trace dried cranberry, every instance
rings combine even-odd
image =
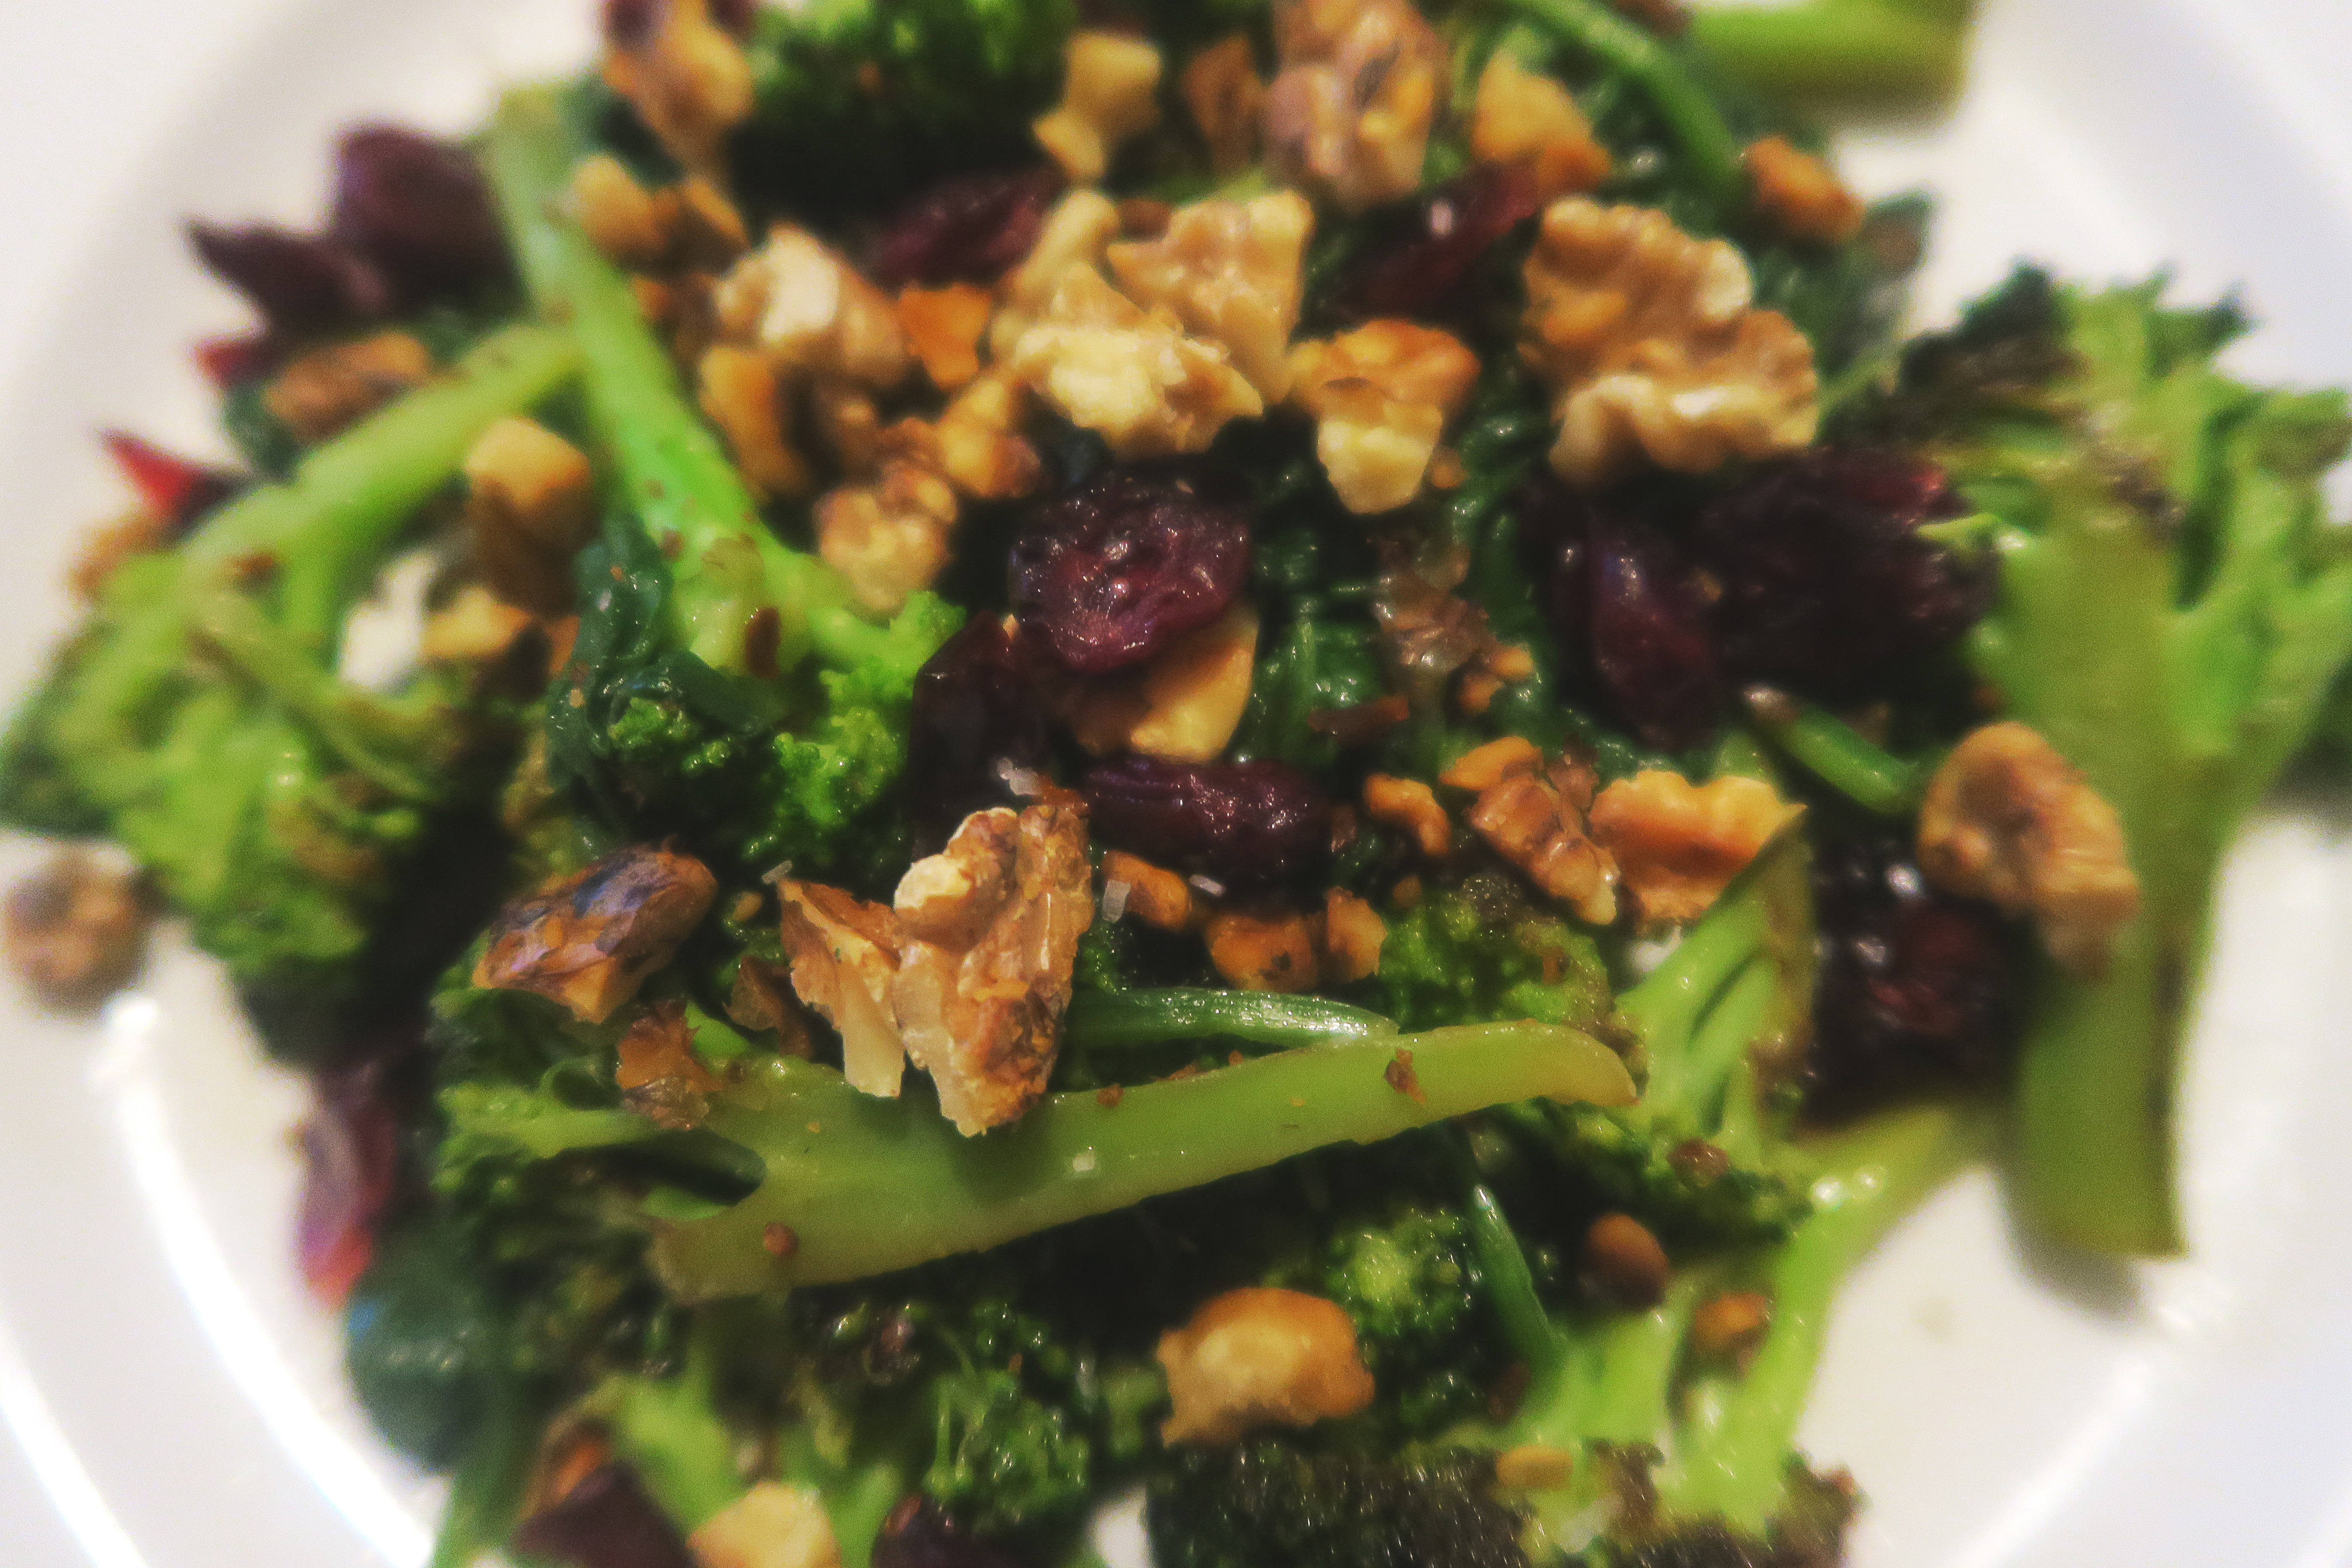
[[[896,1507],[887,1520],[872,1552],[872,1568],[1023,1568],[1023,1560],[995,1544],[973,1538],[919,1496],[908,1496]]]
[[[573,1564],[577,1568],[695,1568],[695,1561],[675,1526],[646,1493],[633,1471],[621,1464],[607,1464],[590,1473],[559,1500],[524,1521],[515,1534],[514,1546],[529,1557]]]
[[[323,1076],[316,1085],[317,1105],[301,1130],[305,1175],[296,1229],[298,1256],[304,1279],[318,1298],[331,1306],[341,1306],[374,1257],[377,1226],[392,1204],[399,1185],[402,1127],[398,1110],[387,1088],[388,1064],[372,1061],[360,1068]]]
[[[1916,674],[1922,661],[1949,646],[1990,608],[1992,576],[1917,535],[1921,523],[1961,515],[1966,509],[1938,468],[1917,458],[1886,452],[1824,449],[1766,468],[1712,506],[1701,520],[1697,535],[1704,563],[1722,589],[1717,613],[1727,666],[1740,679],[1777,682],[1835,702],[1890,696]]]
[[[1361,263],[1343,293],[1351,309],[1367,315],[1428,316],[1440,310],[1490,247],[1540,209],[1540,195],[1531,172],[1520,165],[1486,165],[1439,186],[1419,201],[1405,232]]]
[[[383,317],[393,306],[390,285],[374,265],[341,242],[261,225],[230,227],[193,221],[188,226],[191,241],[205,268],[245,296],[260,313],[274,335],[297,337]]]
[[[1822,955],[1815,996],[1814,1038],[1807,1063],[1808,1097],[1820,1109],[1842,1112],[1913,1088],[1929,1085],[1990,1086],[2003,1079],[2012,1059],[2022,1016],[2027,969],[2017,932],[1992,906],[1930,889],[1901,844],[1892,840],[1832,839],[1820,845],[1814,878]]]
[[[184,532],[194,521],[246,488],[249,480],[241,474],[204,465],[167,453],[140,438],[120,431],[109,431],[101,437],[111,458],[152,511],[164,520],[174,535]]]
[[[936,847],[969,813],[1004,801],[1003,764],[1039,769],[1051,754],[1045,708],[1033,678],[1030,652],[1016,631],[1009,633],[999,617],[982,615],[940,646],[918,676],[912,698],[906,773],[909,816],[924,848]]]
[[[408,303],[476,289],[504,276],[508,268],[506,243],[487,183],[467,149],[390,124],[368,124],[351,129],[338,141],[331,237],[374,263]]]
[[[264,332],[216,335],[200,341],[193,353],[197,364],[216,391],[226,394],[272,372],[281,359],[278,349]]]
[[[873,273],[885,283],[937,285],[956,281],[992,282],[1030,252],[1061,181],[1050,169],[986,173],[949,179],[919,195],[889,220],[873,248]]]
[[[1024,629],[1034,632],[1058,661],[1079,673],[1099,673],[1141,661],[1171,640],[1219,617],[1241,589],[1252,562],[1248,519],[1240,504],[1193,488],[1116,470],[1036,510],[1021,531],[1012,552],[1012,605]]]
[[[1290,879],[1318,870],[1329,853],[1331,813],[1328,801],[1307,775],[1279,762],[1190,764],[1134,755],[1094,768],[1081,785],[1097,837],[1155,861],[1234,886],[1255,886]]]

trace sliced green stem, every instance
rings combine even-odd
[[[1754,724],[1785,754],[1864,810],[1887,817],[1905,817],[1915,812],[1927,778],[1919,765],[1895,757],[1834,716],[1814,705],[1762,701],[1750,705]]]
[[[1084,1049],[1115,1049],[1212,1038],[1233,1038],[1261,1046],[1287,1048],[1334,1039],[1362,1039],[1396,1033],[1396,1024],[1379,1014],[1321,997],[1184,987],[1114,993],[1096,992],[1074,996],[1065,1021],[1065,1043]]]
[[[1805,0],[1786,5],[1739,5],[1701,6],[1693,16],[1691,37],[1704,52],[1741,79],[1786,98],[1885,100],[1943,97],[1957,89],[1966,59],[1967,0]]]

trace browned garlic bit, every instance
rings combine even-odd
[[[511,417],[498,420],[477,441],[463,462],[467,489],[467,513],[477,560],[489,586],[506,602],[540,615],[560,615],[571,609],[573,599],[572,559],[593,534],[596,522],[593,471],[585,455],[565,439],[530,419]]]
[[[1551,465],[1566,479],[1590,485],[1613,477],[1643,454],[1662,467],[1686,472],[1707,472],[1733,457],[1758,458],[1809,445],[1818,426],[1817,384],[1810,343],[1782,314],[1753,308],[1750,275],[1738,251],[1725,240],[1700,241],[1683,234],[1662,211],[1571,198],[1553,204],[1543,216],[1539,237],[1524,268],[1529,302],[1522,327],[1522,354],[1554,393],[1560,428]]]
[[[1591,834],[1615,860],[1640,928],[1646,931],[1697,920],[1773,837],[1801,813],[1802,807],[1782,801],[1769,784],[1752,778],[1725,775],[1700,786],[1672,772],[1647,770],[1611,784],[1590,807]]]
[[[691,1532],[687,1544],[697,1568],[838,1568],[841,1561],[837,1540],[820,1495],[812,1489],[763,1479]]]
[[[1221,754],[1238,728],[1250,695],[1259,626],[1257,613],[1246,601],[1238,602],[1216,621],[1176,639],[1136,672],[1079,686],[1070,697],[1067,715],[1076,740],[1097,756],[1130,751],[1175,762],[1211,762]]]
[[[1543,891],[1570,907],[1581,920],[1604,926],[1615,921],[1618,869],[1608,851],[1593,841],[1585,817],[1597,782],[1589,765],[1567,757],[1546,763],[1538,749],[1524,740],[1508,736],[1466,753],[1441,774],[1440,783],[1477,794],[1466,818],[1496,851],[1525,873]]]
[[[760,353],[730,343],[716,343],[702,355],[697,367],[698,402],[727,444],[740,473],[756,499],[762,500],[806,494],[815,480],[804,458],[793,447],[788,432],[785,390],[772,363]]]
[[[639,117],[677,160],[693,171],[713,174],[720,163],[726,134],[751,113],[754,100],[751,67],[739,43],[711,19],[706,0],[665,0],[653,30],[642,42],[627,47],[615,43],[603,64],[604,82],[636,110]]]
[[[505,906],[492,923],[489,942],[470,978],[476,987],[528,991],[551,998],[583,1022],[601,1022],[636,994],[646,976],[667,964],[709,909],[716,892],[716,879],[699,861],[666,849],[642,846],[623,849]]]
[[[1108,921],[1131,916],[1154,929],[1175,933],[1191,928],[1196,909],[1190,883],[1178,873],[1153,865],[1128,853],[1114,850],[1105,853],[1101,865],[1104,890],[1104,916]]]
[[[1328,1300],[1285,1289],[1248,1287],[1225,1292],[1203,1303],[1182,1328],[1162,1333],[1156,1355],[1166,1373],[1172,1412],[1161,1426],[1162,1441],[1228,1446],[1252,1431],[1270,1426],[1302,1427],[1358,1414],[1370,1405],[1375,1392],[1374,1380],[1360,1359],[1354,1327],[1345,1311]]]
[[[1475,95],[1471,138],[1473,155],[1483,163],[1525,164],[1534,177],[1539,200],[1592,190],[1606,179],[1612,164],[1609,153],[1595,138],[1589,121],[1566,89],[1549,77],[1527,69],[1507,47],[1496,51],[1482,72]]]
[[[1438,862],[1449,857],[1452,849],[1452,824],[1428,784],[1418,780],[1374,773],[1368,777],[1361,792],[1366,812],[1374,821],[1408,835],[1426,859]]]
[[[801,1000],[831,1023],[843,1038],[845,1076],[851,1086],[869,1095],[895,1099],[900,1090],[905,1053],[890,996],[903,940],[894,910],[824,884],[778,880],[782,941],[791,963],[792,986]]]
[[[1417,188],[1447,68],[1446,46],[1409,0],[1286,0],[1276,10],[1276,37],[1282,68],[1267,91],[1264,115],[1267,168],[1277,180],[1321,194],[1352,212],[1411,194]]]
[[[1366,900],[1342,889],[1326,890],[1318,958],[1322,982],[1344,984],[1370,978],[1377,973],[1387,931],[1384,921]]]
[[[1860,231],[1865,215],[1863,204],[1841,181],[1826,162],[1799,150],[1784,137],[1776,135],[1749,144],[1742,158],[1752,183],[1757,207],[1764,216],[1790,236],[1828,244],[1843,244]]]
[[[1179,82],[1181,95],[1210,152],[1212,167],[1218,174],[1234,174],[1247,169],[1256,153],[1266,87],[1256,68],[1254,47],[1247,32],[1237,32],[1197,52],[1187,65]]]
[[[1159,49],[1148,40],[1108,32],[1083,30],[1073,35],[1066,49],[1066,74],[1061,104],[1034,124],[1034,136],[1075,184],[1089,184],[1102,178],[1119,142],[1159,123],[1158,89],[1164,66]]]
[[[1290,994],[1311,990],[1320,980],[1316,926],[1308,915],[1291,910],[1260,913],[1244,910],[1219,910],[1209,917],[1203,928],[1212,963],[1221,976],[1237,989]]]
[[[142,961],[152,917],[135,871],[110,867],[82,851],[58,853],[32,876],[11,889],[0,911],[0,934],[11,965],[44,1004],[63,1008],[90,1006],[131,980]]]
[[[1318,419],[1318,455],[1343,504],[1359,515],[1388,511],[1408,504],[1421,493],[1445,425],[1459,413],[1479,373],[1478,361],[1466,346],[1449,333],[1400,320],[1380,320],[1331,340],[1302,343],[1291,353],[1295,401]]]
[[[1077,946],[1095,914],[1084,809],[1074,795],[1055,791],[1016,814],[1003,807],[968,816],[943,853],[915,863],[898,885],[895,907],[905,939],[891,994],[908,1054],[935,1081],[942,1110],[967,1137],[1017,1119],[1045,1092],[1070,993]]]
[[[1921,807],[1917,841],[1918,865],[1930,882],[1949,891],[1989,900],[2009,912],[2032,914],[2051,956],[2074,973],[2094,978],[2105,969],[2116,933],[2137,913],[2141,890],[2129,863],[2123,826],[2113,806],[2041,734],[2022,723],[2006,721],[1974,731],[1957,746],[1932,779]]]
[[[309,351],[288,363],[263,391],[263,402],[268,412],[306,445],[326,440],[431,377],[434,368],[431,353],[416,337],[394,330],[352,342],[330,344]]]
[[[1286,353],[1302,305],[1304,257],[1314,222],[1312,206],[1296,193],[1284,190],[1242,202],[1207,199],[1175,210],[1160,238],[1111,244],[1106,253],[1109,268],[1129,297],[1148,309],[1165,307],[1187,331],[1224,345],[1237,367],[1265,399],[1279,402],[1292,380]]]

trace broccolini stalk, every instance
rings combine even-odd
[[[1782,752],[1862,808],[1880,816],[1904,818],[1916,811],[1927,774],[1921,765],[1894,756],[1816,704],[1790,702],[1789,712],[1774,711],[1775,704],[1759,704],[1752,715],[1755,724]]]
[[[604,1418],[618,1456],[629,1463],[646,1490],[684,1535],[690,1534],[736,1500],[747,1489],[735,1462],[740,1442],[715,1408],[714,1393],[719,1356],[706,1326],[698,1323],[690,1335],[684,1367],[674,1376],[662,1379],[633,1374],[612,1377],[591,1396],[587,1407]]]
[[[1108,1104],[1091,1092],[1051,1097],[1012,1127],[967,1142],[926,1103],[866,1097],[829,1070],[788,1059],[764,1062],[743,1086],[713,1104],[708,1127],[765,1160],[768,1177],[753,1195],[720,1215],[673,1226],[657,1244],[666,1278],[688,1300],[858,1278],[998,1244],[1071,1220],[1125,1207],[1151,1195],[1192,1187],[1335,1142],[1373,1142],[1447,1117],[1536,1097],[1626,1104],[1633,1087],[1615,1054],[1577,1030],[1522,1024],[1474,1026],[1310,1047],[1185,1079],[1130,1088]]]
[[[1256,1046],[1285,1048],[1335,1039],[1363,1039],[1397,1033],[1394,1023],[1378,1014],[1321,997],[1205,988],[1171,988],[1162,990],[1084,993],[1074,997],[1065,1019],[1064,1041],[1075,1048],[1115,1048],[1215,1038],[1234,1038]]]
[[[1691,37],[1703,52],[1741,79],[1788,99],[1883,100],[1942,96],[1956,89],[1961,78],[1973,0],[1805,0],[1790,5],[1708,5],[1695,11]]]
[[[2042,963],[2027,1026],[2019,1088],[2022,1188],[2032,1213],[2057,1237],[2106,1251],[2161,1255],[2179,1250],[2174,1118],[2179,1047],[2204,954],[2214,877],[2237,826],[2307,733],[2332,679],[2352,651],[2352,560],[2326,514],[2319,484],[2352,438],[2344,395],[2253,389],[2220,373],[2214,356],[2243,326],[2233,310],[2166,310],[2159,282],[2095,293],[2057,289],[2028,271],[1971,311],[1956,331],[1909,350],[1900,387],[1873,413],[1893,434],[1922,442],[2000,527],[2002,597],[1970,647],[1978,670],[2016,717],[2046,737],[2119,813],[2142,901],[2097,975]]]

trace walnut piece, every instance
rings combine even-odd
[[[1267,92],[1264,118],[1268,168],[1277,180],[1328,197],[1353,212],[1415,191],[1448,67],[1445,45],[1409,0],[1288,0],[1276,12],[1276,38],[1282,68]]]
[[[602,67],[605,83],[635,109],[640,119],[679,162],[696,172],[717,173],[727,133],[750,114],[754,102],[751,68],[738,41],[711,19],[707,0],[664,0],[655,26],[641,42],[611,49]]]
[[[1757,209],[1783,231],[1794,237],[1827,244],[1843,244],[1860,232],[1865,215],[1864,205],[1841,181],[1825,161],[1799,150],[1787,138],[1776,135],[1751,143],[1743,153],[1743,163],[1750,178]]]
[[[566,439],[529,418],[508,417],[492,424],[469,449],[462,467],[467,484],[467,514],[477,559],[490,587],[506,602],[540,615],[560,615],[571,609],[574,595],[572,562],[596,527],[594,472],[586,456]]]
[[[417,656],[425,664],[488,665],[508,657],[540,623],[534,616],[478,584],[464,584],[446,605],[425,616],[418,641]]]
[[[820,1495],[812,1489],[763,1479],[693,1531],[687,1544],[697,1568],[838,1568],[841,1561],[837,1540]]]
[[[681,1000],[662,1000],[638,1011],[618,1043],[614,1082],[628,1108],[666,1127],[679,1131],[699,1125],[708,1111],[708,1095],[723,1085],[693,1054],[691,1034]]]
[[[1208,918],[1204,930],[1212,964],[1229,984],[1239,990],[1297,993],[1312,989],[1319,981],[1318,936],[1314,921],[1305,913],[1286,910],[1260,913],[1239,910],[1220,910]]]
[[[489,942],[470,979],[476,987],[528,991],[551,998],[583,1022],[601,1022],[634,995],[648,975],[666,965],[709,910],[716,892],[715,878],[699,861],[667,849],[642,846],[621,849],[572,876],[559,879],[504,906],[492,923]]]
[[[1023,334],[1046,312],[1066,277],[1077,270],[1091,270],[1101,262],[1110,243],[1119,235],[1121,225],[1118,205],[1098,191],[1082,187],[1066,194],[1047,215],[1027,257],[1008,272],[998,287],[1002,306],[990,329],[991,351],[999,361],[1008,356]]]
[[[1569,198],[1553,204],[1543,215],[1539,237],[1524,268],[1529,302],[1522,328],[1522,353],[1554,393],[1560,432],[1550,455],[1554,470],[1572,482],[1591,485],[1616,476],[1643,454],[1662,467],[1685,472],[1707,472],[1733,457],[1758,458],[1809,445],[1818,426],[1817,383],[1810,343],[1782,314],[1753,308],[1751,278],[1738,251],[1723,239],[1702,242],[1685,234],[1661,211]]]
[[[1072,696],[1067,715],[1077,740],[1096,756],[1131,751],[1170,761],[1201,763],[1213,761],[1223,752],[1239,726],[1250,696],[1259,627],[1255,608],[1239,601],[1216,621],[1177,638],[1134,674],[1084,684]]]
[[[1066,48],[1066,73],[1061,104],[1034,123],[1034,136],[1075,184],[1087,184],[1101,180],[1119,142],[1159,123],[1158,89],[1164,67],[1159,49],[1146,39],[1109,32],[1081,30],[1072,36]]]
[[[45,1005],[63,1008],[89,1007],[130,981],[142,962],[152,917],[135,871],[111,867],[85,852],[70,850],[56,855],[34,875],[12,888],[0,912],[0,936],[13,968]]]
[[[1209,150],[1213,170],[1219,174],[1234,174],[1247,168],[1255,157],[1266,87],[1256,68],[1255,50],[1247,32],[1236,32],[1195,53],[1180,78],[1180,91]]]
[[[2053,958],[2074,973],[2094,978],[2105,971],[2116,934],[2139,910],[2140,893],[2120,819],[2112,805],[2040,733],[2021,723],[2004,721],[1967,735],[1937,772],[1922,803],[1917,837],[1918,864],[1930,883],[1953,892],[1989,900],[2011,913],[2032,913]]]
[[[1105,891],[1105,915],[1108,920],[1131,915],[1154,929],[1173,932],[1190,929],[1196,908],[1191,886],[1184,877],[1124,852],[1113,850],[1103,855],[1101,868]],[[1110,908],[1116,898],[1117,913]]]
[[[934,1079],[942,1110],[967,1137],[1017,1119],[1045,1092],[1070,993],[1077,945],[1095,915],[1085,813],[1076,795],[1054,791],[1017,814],[1001,807],[968,816],[941,855],[916,863],[902,879],[895,900],[906,941],[891,994],[908,1053]]]
[[[1232,363],[1223,345],[1185,335],[1174,315],[1164,309],[1148,312],[1121,295],[1090,267],[1066,273],[1042,319],[1024,331],[1004,362],[1007,370],[1070,421],[1097,432],[1122,459],[1204,451],[1231,419],[1262,415],[1264,400]]]
[[[1374,1380],[1360,1360],[1353,1324],[1344,1310],[1329,1300],[1292,1290],[1243,1287],[1204,1301],[1183,1327],[1162,1333],[1156,1355],[1166,1373],[1172,1412],[1161,1426],[1162,1441],[1231,1445],[1251,1431],[1276,1426],[1304,1427],[1324,1419],[1344,1418],[1368,1408],[1375,1394]]]
[[[1111,244],[1106,252],[1109,268],[1129,297],[1145,307],[1166,307],[1187,331],[1224,345],[1240,371],[1265,400],[1279,401],[1292,380],[1286,352],[1301,310],[1305,250],[1315,224],[1312,206],[1297,193],[1282,190],[1242,202],[1211,199],[1178,208],[1159,238]]]
[[[305,445],[332,437],[427,379],[434,370],[432,356],[421,341],[405,331],[389,331],[352,342],[330,344],[309,351],[288,363],[263,391],[265,407]]]
[[[793,445],[786,426],[785,392],[773,365],[764,354],[730,343],[718,343],[704,353],[697,368],[698,402],[727,444],[738,469],[755,497],[762,500],[807,493],[816,482],[807,462]]]
[[[1608,851],[1593,840],[1585,816],[1597,783],[1590,767],[1572,759],[1558,759],[1546,765],[1532,744],[1507,740],[1469,753],[1449,770],[1443,782],[1474,781],[1480,793],[1466,815],[1468,823],[1505,858],[1523,871],[1541,890],[1566,904],[1589,924],[1606,925],[1615,921],[1618,868]]]
[[[834,374],[881,390],[902,382],[909,366],[908,348],[892,300],[813,235],[788,225],[777,225],[761,247],[740,259],[719,282],[713,300],[719,327],[728,341],[758,347],[784,369]]]
[[[1727,774],[1700,786],[1672,772],[1646,770],[1611,784],[1591,806],[1591,834],[1615,860],[1640,929],[1646,931],[1697,920],[1771,839],[1801,813],[1801,807],[1780,799],[1769,782]]]
[[[1365,900],[1339,889],[1326,890],[1319,961],[1322,981],[1344,984],[1373,977],[1377,973],[1387,928],[1377,912]]]
[[[1418,780],[1375,773],[1367,778],[1361,793],[1367,814],[1376,822],[1409,835],[1425,858],[1434,861],[1445,859],[1452,850],[1452,827],[1449,818],[1428,784]]]
[[[1010,375],[992,370],[971,382],[948,406],[933,427],[938,466],[960,492],[975,500],[1003,500],[1025,496],[1038,488],[1044,479],[1043,459],[1020,432],[1028,406],[1029,393]]]
[[[1318,456],[1343,504],[1358,514],[1375,514],[1405,506],[1420,494],[1446,423],[1459,413],[1480,371],[1475,355],[1454,335],[1402,320],[1380,320],[1330,340],[1302,343],[1292,353],[1293,400],[1318,419]]]
[[[887,461],[874,484],[841,487],[820,499],[814,510],[820,556],[843,574],[861,605],[886,616],[898,614],[910,595],[933,584],[949,558],[949,540],[961,510],[955,492],[944,477],[918,462]]]
[[[786,879],[777,883],[781,907],[781,931],[795,994],[834,1026],[843,1039],[845,1077],[854,1089],[880,1098],[897,1098],[901,1087],[905,1051],[890,995],[903,939],[895,912],[888,907],[864,901],[836,888]]]
[[[916,356],[932,383],[942,391],[952,392],[971,382],[980,372],[979,344],[992,310],[992,297],[989,291],[972,284],[953,284],[939,289],[908,288],[899,293],[896,307],[899,323]]]
[[[574,166],[568,188],[568,205],[583,235],[607,258],[622,267],[639,271],[656,271],[665,265],[670,247],[669,225],[656,197],[644,187],[619,159],[606,153],[587,157]]]
[[[1471,139],[1473,155],[1482,163],[1526,165],[1534,177],[1539,200],[1595,189],[1609,176],[1612,162],[1573,99],[1560,82],[1524,68],[1507,47],[1494,52],[1481,74],[1475,95]]]

